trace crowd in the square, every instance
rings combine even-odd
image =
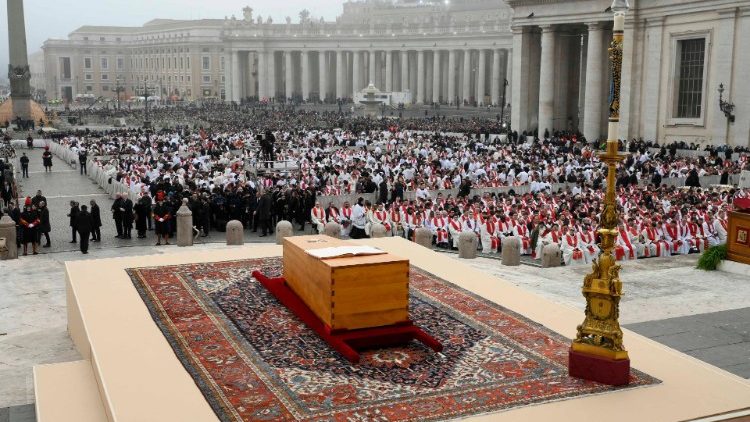
[[[119,238],[129,239],[133,227],[141,238],[155,225],[160,244],[176,232],[176,211],[187,197],[196,230],[205,236],[212,230],[223,230],[229,220],[240,220],[246,228],[270,235],[277,220],[288,220],[304,230],[306,226],[322,231],[326,221],[341,223],[343,236],[366,237],[374,223],[383,224],[391,234],[411,238],[419,226],[431,230],[436,247],[454,248],[461,231],[476,232],[483,253],[499,252],[505,236],[519,237],[522,253],[538,259],[543,245],[557,243],[567,263],[587,263],[596,253],[598,216],[601,210],[606,168],[596,156],[603,142],[586,140],[580,134],[565,132],[534,134],[507,132],[502,138],[488,137],[503,130],[499,120],[472,118],[372,119],[339,113],[215,105],[204,107],[155,109],[155,118],[202,122],[194,125],[178,125],[157,131],[124,129],[102,132],[74,132],[57,140],[80,156],[82,168],[88,160],[107,174],[109,183],[116,181],[127,186],[132,195],[119,195],[111,211]],[[720,176],[722,186],[748,165],[748,150],[741,148],[707,147],[705,155],[685,155],[677,152],[698,147],[682,143],[663,145],[634,138],[621,143],[621,150],[630,153],[617,170],[618,201],[624,218],[618,242],[617,258],[626,259],[687,253],[726,241],[726,214],[735,196],[748,196],[746,189],[699,187],[702,176]],[[662,185],[664,178],[681,178],[683,187]],[[351,204],[338,200],[346,195]]]

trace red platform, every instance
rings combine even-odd
[[[569,349],[569,375],[573,377],[589,380],[613,386],[627,385],[630,381],[630,359],[614,360],[579,352]]]
[[[272,294],[285,306],[333,348],[352,363],[358,363],[360,358],[358,350],[386,347],[405,344],[415,339],[421,342],[436,352],[440,352],[443,348],[440,342],[409,321],[397,325],[353,330],[331,330],[329,326],[322,322],[302,300],[289,287],[283,277],[270,278],[255,270],[252,275]]]

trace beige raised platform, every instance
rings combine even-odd
[[[90,361],[83,360],[49,365],[39,365],[34,368],[34,376],[36,399],[36,416],[38,422],[97,422],[106,420],[106,416]]]
[[[220,250],[198,250],[177,254],[66,263],[69,298],[69,331],[79,351],[89,361],[109,421],[125,422],[218,421],[215,415],[157,327],[125,272],[124,268],[239,259],[282,255],[281,246],[249,246]],[[704,420],[737,420],[747,414],[742,411],[750,408],[750,382],[635,334],[625,329],[625,341],[634,367],[662,380],[662,384],[520,408],[471,418],[484,421],[587,421],[597,419],[627,422],[687,421],[722,414],[726,416]],[[498,303],[570,338],[575,335],[575,328],[582,318],[581,311],[559,305],[441,255],[399,238],[380,238],[356,242],[379,247],[410,260],[411,264],[425,269],[487,299]],[[44,417],[53,397],[64,397],[66,386],[83,375],[71,370],[64,383],[55,389],[38,388],[39,413]],[[39,419],[68,422],[83,404],[72,401],[66,409],[54,409],[60,412],[57,419]]]
[[[310,250],[349,245],[348,242],[328,236],[315,235],[290,237],[285,238],[283,244],[284,276],[288,285],[313,312],[324,323],[333,330],[345,329],[349,330],[397,324],[409,320],[408,305],[409,260],[390,254],[321,259],[308,254],[306,250]]]

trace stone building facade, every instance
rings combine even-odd
[[[345,2],[343,13],[333,23],[314,18],[304,9],[297,17],[280,22],[254,15],[251,8],[245,7],[240,18],[234,16],[221,20],[154,20],[141,27],[105,27],[85,26],[71,33],[67,40],[48,40],[44,45],[48,91],[70,100],[80,94],[113,97],[117,85],[123,87],[127,95],[142,95],[146,83],[158,96],[194,100],[213,97],[237,102],[245,98],[327,100],[350,98],[371,81],[382,91],[409,91],[413,103],[499,105],[505,93],[506,103],[510,102],[510,88],[503,89],[503,80],[510,79],[511,9],[501,0],[428,1],[400,0],[365,0]]]
[[[750,134],[750,85],[741,80],[750,67],[750,50],[742,47],[750,42],[750,0],[630,0],[631,9],[626,16],[620,112],[620,139],[640,137],[661,142],[681,141],[714,144],[747,145]],[[608,10],[612,0],[507,0],[513,11],[513,74],[512,127],[517,130],[580,129],[589,140],[606,135],[609,86],[607,48],[612,36],[612,13]],[[735,103],[735,119],[732,123],[719,107],[719,84],[724,86],[723,99]]]

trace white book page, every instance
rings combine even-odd
[[[374,247],[366,246],[340,246],[338,247],[334,247],[306,250],[307,253],[320,259],[332,258],[348,256],[375,255],[380,254],[385,254],[386,252]]]

